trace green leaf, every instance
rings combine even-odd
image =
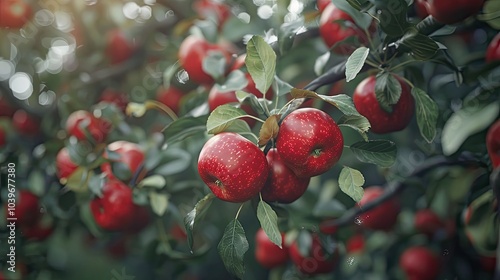
[[[178,148],[172,146],[168,147],[167,145],[167,149],[162,153],[162,159],[161,164],[154,168],[154,172],[159,175],[166,177],[183,172],[191,166],[192,162],[192,157],[193,155],[184,149]],[[152,157],[158,157],[157,154]],[[145,170],[153,170],[147,168]]]
[[[150,187],[154,188],[161,189],[166,185],[166,181],[165,178],[159,175],[154,175],[147,177],[140,181],[138,185],[136,186],[139,188],[146,187]]]
[[[169,201],[169,195],[165,193],[158,193],[154,191],[150,191],[152,192],[149,192],[149,196],[151,207],[154,213],[158,215],[159,216],[163,216],[166,211],[168,207]]]
[[[282,248],[282,236],[280,231],[278,227],[277,219],[277,215],[275,211],[271,207],[271,206],[262,200],[260,200],[257,210],[257,216],[261,226],[264,231],[272,242],[281,248]]]
[[[389,167],[393,165],[396,159],[397,153],[397,149],[396,144],[388,140],[371,140],[367,142],[357,142],[351,145],[350,148],[351,150],[358,159],[363,162],[370,163],[378,165],[382,167]]]
[[[275,76],[273,84],[273,89],[276,90],[278,96],[282,96],[289,93],[293,87],[288,83],[282,80],[277,76]]]
[[[341,190],[355,201],[358,202],[362,199],[364,193],[364,189],[362,187],[365,182],[365,180],[361,172],[355,169],[348,167],[344,166],[340,173],[338,181],[339,181],[339,185]]]
[[[234,91],[240,90],[244,88],[248,85],[248,80],[245,75],[241,70],[235,70],[231,71],[226,79],[225,83],[222,85],[215,84],[221,92],[225,92]]]
[[[194,226],[203,218],[215,197],[212,193],[208,193],[205,197],[198,201],[192,210],[188,213],[184,219],[184,223],[188,240],[189,249],[193,250],[193,234]]]
[[[241,134],[246,134],[251,133],[251,129],[246,121],[245,121],[241,119],[236,119],[238,120],[234,120],[231,124],[225,131],[228,132],[235,132]]]
[[[494,102],[487,105],[481,104],[482,105],[472,104],[476,106],[465,107],[454,113],[451,116],[446,122],[442,130],[441,143],[442,141],[443,154],[448,156],[456,152],[468,137],[485,129],[497,118],[500,109],[498,102]]]
[[[247,53],[245,60],[246,67],[252,78],[255,83],[257,89],[263,94],[267,92],[273,82],[274,77],[275,73],[276,63],[276,55],[271,47],[265,41],[262,37],[255,35],[248,41],[246,49]]]
[[[401,85],[397,79],[391,74],[387,72],[383,72],[377,75],[376,78],[375,92],[377,100],[382,109],[388,112],[392,112],[392,105],[396,104],[399,100],[401,95],[402,89]]]
[[[314,68],[314,73],[318,76],[320,76],[323,72],[326,65],[330,58],[331,53],[329,50],[322,55],[318,57],[315,61]]]
[[[401,40],[402,45],[406,46],[411,50],[410,52],[415,59],[420,60],[428,60],[432,58],[436,53],[439,49],[438,44],[432,39],[428,36],[422,34],[418,32],[417,28],[412,28],[407,32],[405,34]]]
[[[240,90],[236,91],[236,96],[239,102],[241,103],[245,102],[249,103],[252,108],[258,115],[262,115],[265,111],[258,98],[253,94],[243,91]]]
[[[343,115],[337,122],[339,126],[343,126],[348,127],[355,130],[356,131],[362,136],[365,141],[368,141],[368,137],[366,133],[370,128],[371,126],[369,122],[366,118],[362,116],[350,115]]]
[[[278,35],[278,40],[280,51],[282,54],[284,53],[292,48],[295,37],[300,31],[305,29],[304,26],[304,17],[300,17],[295,20],[283,23],[280,27]]]
[[[346,78],[346,82],[349,82],[355,78],[360,71],[364,65],[367,57],[368,57],[370,51],[368,48],[364,47],[360,47],[354,51],[349,57],[346,63],[346,68],[345,72]]]
[[[209,115],[206,126],[208,133],[213,134],[217,134],[225,131],[229,127],[231,126],[232,122],[242,116],[246,115],[246,112],[239,108],[237,108],[229,104],[225,104],[218,107]]]
[[[416,113],[417,123],[421,134],[425,140],[429,143],[433,142],[436,135],[436,131],[437,121],[439,113],[437,104],[422,90],[418,88],[414,87],[412,90],[412,94],[415,99],[416,105]]]
[[[324,217],[326,218],[339,217],[343,214],[345,213],[346,209],[345,205],[341,202],[340,201],[335,199],[330,199],[332,200],[324,201],[319,201],[314,207],[314,208],[313,212],[314,216]]]
[[[408,5],[405,0],[395,0],[391,1],[376,1],[375,4],[378,10],[378,17],[380,22],[380,26],[383,32],[392,37],[398,37],[404,34],[407,28],[408,28],[412,25],[407,21],[407,13]]]
[[[204,72],[208,74],[215,79],[217,79],[224,76],[226,70],[226,66],[227,64],[226,59],[224,55],[221,51],[217,50],[212,50],[207,53],[207,56],[203,59],[202,66]]]
[[[483,7],[483,13],[478,15],[477,18],[482,21],[486,22],[488,24],[493,28],[497,30],[500,30],[500,1],[486,1]]]
[[[353,102],[351,97],[345,94],[340,94],[332,96],[326,95],[322,95],[312,91],[302,89],[292,88],[291,92],[292,98],[309,98],[320,99],[324,101],[337,107],[340,111],[346,115],[351,115],[363,117],[359,113],[356,109]]]
[[[364,10],[371,5],[368,1],[360,0],[352,0],[348,1],[344,0],[331,0],[336,7],[350,15],[354,21],[356,25],[363,29],[368,29],[372,21],[372,17],[365,13],[359,11]]]
[[[190,116],[186,116],[178,119],[170,123],[163,131],[165,138],[165,143],[171,144],[176,142],[181,141],[193,135],[200,133],[205,132],[206,128],[207,116],[194,117]]]
[[[242,279],[245,273],[244,256],[249,247],[248,241],[247,241],[243,227],[237,219],[233,219],[226,227],[223,236],[217,247],[218,251],[227,270],[232,274]]]

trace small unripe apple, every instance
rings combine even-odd
[[[288,261],[289,257],[288,249],[283,243],[281,248],[272,242],[262,228],[259,228],[256,234],[255,246],[255,257],[258,263],[265,268],[270,269],[280,266],[284,264]],[[284,235],[282,232],[282,240],[284,240]]]
[[[409,248],[404,251],[400,257],[399,261],[399,265],[406,275],[408,280],[432,280],[436,279],[439,274],[440,270],[440,261],[438,257],[429,249],[425,247],[419,246],[415,246]]]
[[[260,192],[266,182],[269,172],[268,164],[264,153],[259,149],[257,145],[237,133],[228,132],[224,132],[214,136],[207,141],[201,150],[198,161],[198,170],[201,177],[216,197],[222,200],[230,202],[243,202],[249,200]]]
[[[375,230],[390,230],[395,224],[400,211],[400,206],[396,198],[392,198],[382,203],[375,208],[368,211],[364,213],[359,216],[359,225],[364,228]],[[365,188],[363,197],[357,204],[358,207],[363,208],[364,205],[376,199],[384,193],[384,189],[378,186],[373,186]]]
[[[286,203],[290,203],[301,197],[307,189],[310,179],[309,177],[303,178],[298,178],[290,168],[288,168],[281,158],[276,148],[271,148],[266,155],[270,171],[268,179],[264,187],[261,192],[263,200],[270,202]]]
[[[455,24],[461,22],[467,18],[476,14],[480,11],[484,4],[485,0],[424,0],[423,3],[426,7],[428,13],[434,17],[438,22],[445,24]]]
[[[316,176],[326,172],[340,159],[343,151],[343,136],[338,126],[331,116],[321,110],[313,108],[301,108],[292,112],[284,118],[280,126],[278,135],[276,141],[276,145],[278,152],[285,163],[300,178]]]
[[[296,268],[303,274],[312,276],[313,275],[323,274],[328,273],[333,271],[336,266],[338,259],[338,249],[333,247],[333,252],[330,256],[324,249],[318,236],[313,233],[311,248],[310,248],[308,256],[303,256],[300,251],[298,247],[297,241],[293,242],[290,248],[290,257]]]
[[[376,97],[375,90],[376,80],[376,76],[369,76],[356,86],[353,96],[353,101],[356,108],[359,113],[368,119],[371,125],[371,131],[378,134],[382,134],[399,131],[407,127],[413,117],[415,108],[414,99],[411,93],[409,86],[398,78],[402,90],[400,98],[397,103],[391,106],[393,112],[388,112],[381,107]]]

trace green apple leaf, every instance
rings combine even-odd
[[[340,173],[338,181],[339,181],[339,186],[342,191],[349,196],[355,201],[358,202],[362,199],[364,192],[363,186],[365,182],[365,180],[361,172],[355,169],[348,167],[344,166]]]
[[[259,99],[253,94],[243,91],[240,90],[236,91],[236,96],[239,102],[241,103],[246,102],[250,104],[250,105],[257,115],[261,115],[265,113],[265,110],[259,101]]]
[[[194,226],[204,217],[212,202],[215,197],[213,193],[208,193],[205,197],[198,201],[192,210],[188,213],[184,219],[184,224],[186,231],[188,243],[190,250],[193,250],[193,234]]]
[[[225,83],[222,85],[217,84],[214,86],[217,86],[220,91],[225,92],[240,90],[244,88],[248,85],[248,81],[244,73],[240,70],[234,70],[229,73],[229,74],[226,79]]]
[[[271,208],[271,206],[262,200],[260,200],[258,205],[257,212],[257,216],[261,226],[264,231],[268,237],[273,243],[282,248],[282,236],[280,230],[279,230],[277,221],[278,221],[276,212]]]
[[[164,177],[159,175],[154,175],[147,177],[142,180],[137,184],[137,188],[149,187],[158,189],[162,189],[166,185],[166,181]]]
[[[276,68],[276,55],[273,49],[265,41],[262,37],[255,35],[248,41],[246,49],[247,53],[245,60],[245,64],[258,90],[263,94],[267,92],[273,82]]]
[[[248,241],[247,241],[244,230],[240,222],[236,219],[233,219],[226,227],[223,236],[219,243],[217,247],[218,251],[227,270],[232,274],[242,279],[245,273],[244,256],[249,247]]]
[[[202,66],[204,72],[208,74],[216,80],[224,76],[226,69],[227,61],[226,63],[226,58],[222,52],[218,50],[212,50],[207,53],[207,56],[203,59]]]
[[[382,167],[389,167],[393,165],[396,159],[397,153],[397,148],[394,142],[387,140],[371,140],[367,142],[363,141],[354,143],[349,147],[354,154],[359,160],[363,162],[370,163],[378,165]]]
[[[347,209],[346,208],[346,207],[343,203],[336,199],[332,199],[330,200],[324,201],[320,201],[314,206],[313,213],[315,216],[322,217],[326,218],[339,217],[345,213]]]
[[[274,81],[273,84],[273,88],[276,92],[277,97],[278,96],[282,96],[289,93],[293,87],[288,83],[282,80],[277,76],[275,75]]]
[[[417,122],[420,132],[423,137],[428,143],[432,143],[436,135],[436,131],[437,121],[439,113],[437,104],[421,89],[414,87],[411,91],[416,103],[416,114]]]
[[[196,117],[188,116],[184,116],[170,123],[163,131],[165,138],[165,142],[168,144],[172,144],[176,142],[181,141],[189,137],[199,133],[203,133],[206,131],[207,123],[207,117],[205,116]]]
[[[485,129],[490,126],[490,125],[498,116],[500,107],[498,101],[487,105],[483,104],[473,104],[470,106],[464,107],[451,115],[451,116],[446,122],[443,128],[441,138],[443,154],[448,156],[456,152],[468,137]]]
[[[486,1],[484,5],[482,10],[482,14],[480,14],[476,17],[480,20],[485,22],[491,26],[493,28],[497,30],[500,30],[500,16],[498,12],[500,9],[500,2],[498,1]]]
[[[438,43],[432,39],[428,36],[422,34],[418,32],[417,28],[411,28],[405,34],[402,39],[402,45],[408,47],[411,51],[411,55],[417,60],[428,60],[432,58],[436,53],[439,49]]]
[[[402,89],[401,85],[397,79],[391,74],[387,72],[382,72],[376,76],[375,94],[381,108],[388,112],[392,112],[392,105],[396,104],[399,100],[401,95]]]
[[[331,0],[336,7],[350,15],[354,21],[356,25],[363,29],[368,29],[372,21],[372,17],[366,13],[362,13],[359,11],[367,9],[372,4],[368,1],[362,0]]]
[[[338,121],[338,125],[341,126],[349,127],[349,128],[353,129],[359,133],[365,141],[368,141],[368,137],[366,133],[370,128],[371,126],[369,122],[366,118],[362,116],[352,115],[343,115]]]
[[[326,65],[330,58],[331,53],[329,50],[322,55],[318,57],[315,61],[314,68],[314,73],[318,76],[320,76],[323,72]]]
[[[408,5],[405,0],[395,0],[391,1],[375,1],[375,5],[378,10],[377,18],[378,17],[382,31],[388,35],[392,37],[398,37],[404,34],[407,28],[408,28],[412,25],[407,21],[407,13]]]
[[[237,108],[229,104],[225,104],[216,108],[208,117],[206,126],[208,134],[217,134],[225,131],[229,127],[230,127],[233,122],[246,114],[246,112],[239,108]]]
[[[159,193],[154,191],[150,191],[152,192],[149,192],[149,198],[152,210],[152,211],[160,217],[164,215],[168,207],[169,201],[169,195],[165,193]]]
[[[368,48],[364,47],[360,47],[354,51],[349,57],[346,63],[346,71],[345,69],[346,82],[349,82],[355,78],[360,71],[364,65],[367,57],[368,57],[370,51]]]
[[[247,122],[241,119],[237,119],[232,122],[229,127],[228,127],[223,131],[230,132],[235,132],[241,134],[247,134],[252,133],[250,128]]]
[[[332,96],[326,95],[317,94],[316,92],[302,89],[292,88],[291,93],[292,98],[310,98],[319,99],[332,105],[336,107],[343,113],[346,115],[350,115],[359,116],[363,118],[356,109],[353,102],[351,97],[345,94],[340,94]]]

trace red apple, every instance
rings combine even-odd
[[[485,58],[486,62],[500,61],[500,33],[498,33],[492,40],[489,44],[486,51],[486,56]]]
[[[414,114],[415,108],[414,99],[412,95],[409,86],[404,82],[398,78],[400,84],[402,89],[401,95],[399,100],[396,104],[392,105],[392,112],[385,111],[379,104],[375,94],[376,76],[369,76],[356,86],[353,96],[353,101],[356,108],[359,113],[368,119],[371,125],[371,131],[378,134],[383,134],[402,130],[407,127]]]
[[[78,167],[78,165],[74,163],[71,159],[69,154],[69,150],[65,147],[63,147],[58,153],[56,157],[56,172],[57,176],[60,180],[69,178]]]
[[[99,98],[99,102],[104,102],[108,103],[113,104],[124,113],[129,102],[126,94],[112,89],[107,89],[105,90],[104,90]]]
[[[13,125],[19,133],[26,135],[33,136],[39,133],[40,131],[40,125],[39,121],[25,111],[21,109],[17,109],[12,118],[12,123]]]
[[[220,29],[224,23],[228,20],[231,14],[231,7],[221,1],[213,0],[196,0],[193,4],[194,9],[201,18],[206,19],[212,19],[216,20]]]
[[[488,130],[486,138],[486,145],[489,156],[493,167],[496,168],[500,165],[500,120],[498,120],[493,124],[492,124]]]
[[[312,244],[308,256],[303,256],[299,250],[298,245],[296,241],[291,245],[290,250],[290,257],[292,261],[296,267],[302,274],[309,275],[314,275],[328,273],[333,271],[337,263],[338,257],[338,251],[336,247],[332,255],[327,254],[318,236],[313,234]]]
[[[435,18],[439,22],[445,24],[455,24],[461,22],[467,18],[476,14],[481,10],[485,1],[483,0],[423,0],[423,4],[425,5],[427,12]]]
[[[265,268],[270,269],[283,265],[288,261],[289,257],[288,249],[282,241],[282,248],[279,247],[270,240],[267,235],[262,228],[259,228],[256,234],[255,253],[255,257],[258,263]],[[282,240],[286,239],[282,232]]]
[[[110,130],[110,123],[106,121],[96,117],[91,113],[87,111],[83,110],[79,110],[70,114],[66,122],[66,130],[68,135],[76,137],[79,140],[86,140],[87,138],[85,131],[86,129],[88,132],[90,137],[97,143],[103,142],[106,138]]]
[[[12,28],[17,29],[21,28],[32,18],[33,12],[31,6],[22,0],[2,0],[0,3],[0,27],[5,28]]]
[[[427,11],[426,3],[426,0],[416,0],[415,2],[414,0],[414,5],[415,11],[418,17],[422,19],[423,19],[430,15],[429,14]]]
[[[10,199],[4,206],[5,212],[5,216],[8,217],[16,218],[16,225],[23,227],[28,227],[33,226],[37,224],[41,216],[39,200],[38,196],[27,190],[19,190],[16,194],[15,201],[15,205],[16,206],[12,207]]]
[[[434,236],[436,232],[440,230],[445,228],[445,224],[442,220],[436,213],[429,209],[423,209],[416,212],[414,222],[415,229],[419,232],[425,234],[430,237]]]
[[[131,39],[127,38],[121,29],[112,29],[106,36],[106,44],[105,53],[109,60],[111,64],[119,64],[127,60],[135,53],[136,47],[134,43]]]
[[[179,113],[180,107],[180,102],[184,94],[182,91],[176,88],[171,86],[172,87],[166,88],[162,87],[158,88],[156,95],[156,99],[168,107],[177,114]]]
[[[3,128],[0,127],[0,148],[6,145],[7,141],[7,136]]]
[[[356,25],[354,20],[350,15],[336,7],[333,3],[329,3],[325,8],[321,15],[319,23],[319,28],[320,34],[323,40],[328,47],[331,48],[336,44],[350,37],[356,37],[362,45],[367,44],[368,40],[364,31]],[[331,49],[336,53],[342,55],[348,55],[354,51],[357,48],[351,44],[346,43],[342,43]]]
[[[269,169],[265,155],[255,144],[238,134],[230,132],[224,132],[214,136],[207,141],[201,150],[198,161],[198,170],[201,177],[216,197],[222,200],[232,202],[243,202],[248,200],[258,194],[263,187],[268,177]]]
[[[317,7],[320,12],[323,12],[327,6],[331,3],[332,3],[332,0],[317,0],[317,4],[316,2]]]
[[[359,216],[360,225],[364,228],[375,230],[390,230],[394,226],[397,221],[397,218],[400,211],[400,206],[398,202],[395,198],[392,198],[379,205],[375,208],[368,211],[364,213]],[[358,202],[357,206],[361,208],[366,204],[376,199],[384,193],[384,189],[378,186],[373,186],[365,188],[363,198]]]
[[[399,265],[406,275],[408,280],[432,280],[436,279],[439,274],[440,270],[440,260],[432,251],[425,247],[419,246],[415,246],[406,249],[400,257],[399,261]]]
[[[293,171],[287,167],[281,158],[276,148],[274,148],[269,150],[266,156],[270,170],[268,179],[264,187],[261,191],[263,200],[270,202],[290,203],[301,197],[307,189],[310,179],[309,177],[303,178],[297,177]]]
[[[211,43],[202,38],[193,35],[186,37],[179,47],[179,63],[189,75],[189,78],[196,83],[203,84],[211,84],[215,81],[210,75],[203,70],[203,60],[208,56],[211,51],[217,51],[222,53],[225,57],[227,66],[231,61],[231,55],[225,48]]]
[[[39,222],[31,226],[25,226],[20,229],[22,236],[29,240],[38,241],[42,241],[46,239],[52,234],[54,230],[54,226],[51,224],[45,224],[40,221]]]
[[[313,108],[301,108],[292,112],[284,118],[280,126],[278,135],[276,141],[276,145],[278,152],[285,163],[298,177],[311,177],[319,175],[329,170],[340,159],[343,149],[343,136],[338,126],[330,116],[321,110]]]
[[[107,147],[107,150],[117,154],[118,159],[112,158],[111,162],[115,162],[119,163],[126,168],[128,172],[126,177],[121,176],[120,179],[124,181],[124,182],[128,182],[138,170],[141,165],[145,159],[145,155],[143,150],[138,144],[126,141],[121,140],[110,143]],[[107,177],[115,180],[116,176],[113,172],[112,166],[110,162],[106,162],[101,165],[101,170],[105,173]],[[104,157],[106,158],[109,156],[105,153]]]
[[[482,268],[487,271],[494,271],[496,266],[496,262],[497,262],[496,256],[480,256],[480,263]]]
[[[365,243],[365,239],[363,235],[361,234],[356,234],[351,237],[348,240],[346,244],[346,249],[348,253],[355,253],[360,252],[364,250]]]

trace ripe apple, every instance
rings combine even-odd
[[[430,237],[434,236],[438,231],[445,228],[446,226],[442,219],[433,211],[429,209],[423,209],[416,212],[414,220],[414,225],[416,230],[421,233],[425,234]]]
[[[238,134],[230,132],[224,132],[214,136],[207,141],[201,150],[198,161],[198,170],[201,177],[216,197],[222,200],[232,202],[243,202],[248,200],[258,194],[263,187],[267,179],[269,173],[269,169],[265,155],[255,144]]]
[[[6,145],[7,141],[7,136],[3,128],[0,127],[0,148]]]
[[[392,112],[390,113],[384,110],[379,104],[375,94],[376,76],[369,76],[356,86],[353,96],[353,101],[356,108],[359,113],[368,119],[371,125],[371,131],[378,134],[383,134],[402,130],[407,127],[414,114],[415,108],[414,99],[412,95],[409,86],[398,78],[398,80],[402,88],[401,96],[398,102],[392,106]]]
[[[126,37],[126,36],[121,29],[113,29],[107,33],[106,38],[106,43],[105,54],[109,59],[111,64],[119,64],[127,60],[135,53],[136,47],[133,41]]]
[[[112,89],[108,89],[104,90],[99,98],[99,102],[104,102],[108,103],[113,104],[123,112],[125,112],[127,105],[128,105],[129,101],[126,94]]]
[[[317,3],[316,4],[319,11],[319,12],[323,12],[327,6],[331,3],[333,2],[330,0],[317,0]]]
[[[40,132],[40,125],[39,121],[22,109],[17,109],[12,118],[12,123],[13,125],[19,133],[26,135],[34,136]]]
[[[107,178],[116,179],[117,175],[113,173],[112,162],[117,163],[126,168],[128,172],[125,174],[121,174],[117,177],[125,182],[128,182],[138,170],[141,165],[145,159],[145,155],[142,149],[138,144],[126,141],[121,140],[110,143],[106,149],[116,154],[119,158],[112,157],[111,164],[110,162],[106,162],[101,165],[101,170],[106,174]],[[105,152],[104,157],[108,159],[108,155]]]
[[[231,8],[226,4],[220,1],[214,0],[198,0],[193,3],[193,8],[199,16],[204,19],[215,19],[220,29],[224,23],[228,20],[231,14]]]
[[[301,197],[307,189],[310,179],[309,177],[303,178],[297,177],[293,171],[287,167],[281,158],[276,148],[272,148],[268,152],[266,156],[270,170],[268,179],[264,187],[261,191],[263,200],[270,202],[286,203],[290,203]]]
[[[375,230],[384,230],[386,231],[391,229],[397,221],[397,218],[400,211],[400,206],[398,202],[395,198],[392,198],[379,205],[375,208],[368,211],[364,213],[359,216],[360,225],[364,228]],[[376,199],[384,193],[383,187],[376,186],[373,186],[365,188],[363,197],[357,204],[358,207],[363,208],[364,205]]]
[[[46,239],[52,234],[54,230],[54,226],[51,224],[47,224],[43,223],[39,220],[37,223],[31,226],[24,226],[20,228],[20,229],[22,236],[29,240],[40,241],[42,241]]]
[[[354,20],[350,15],[336,7],[333,3],[329,3],[321,14],[319,25],[320,34],[323,40],[328,47],[331,48],[336,44],[350,37],[356,37],[362,45],[367,44],[368,40],[364,31],[356,25]],[[345,43],[341,43],[333,48],[332,51],[341,55],[348,55],[354,51],[357,48],[351,44]]]
[[[27,227],[36,225],[39,220],[41,216],[39,200],[38,196],[27,190],[20,190],[16,193],[15,202],[15,206],[13,212],[8,211],[10,205],[6,203],[4,206],[5,212],[5,216],[8,217],[16,218],[16,225],[23,227]]]
[[[31,6],[22,0],[2,0],[0,3],[0,28],[12,28],[17,29],[21,28],[32,18],[33,12]]]
[[[321,110],[313,108],[301,108],[292,112],[282,120],[276,142],[276,147],[282,159],[289,168],[300,178],[311,177],[319,175],[329,170],[340,159],[343,149],[343,136],[338,126],[330,116]]]
[[[87,136],[84,129],[86,129],[92,138],[96,143],[100,143],[105,140],[110,130],[110,123],[106,121],[96,117],[91,113],[87,111],[83,110],[78,110],[70,114],[66,122],[66,130],[68,135],[76,137],[79,140],[86,140]]]
[[[426,8],[427,12],[435,18],[439,22],[445,24],[453,24],[458,23],[473,15],[477,14],[481,9],[485,1],[483,0],[424,0],[422,1]]]
[[[290,257],[295,266],[302,274],[309,275],[314,275],[328,273],[333,271],[337,263],[338,257],[338,249],[334,248],[333,254],[329,255],[325,250],[318,236],[313,233],[311,246],[308,256],[303,256],[300,251],[296,240],[290,247],[289,254],[290,252]]]
[[[190,35],[184,39],[180,46],[178,55],[180,64],[185,70],[189,74],[189,78],[193,81],[200,84],[211,84],[215,81],[210,75],[203,70],[203,60],[208,56],[211,51],[217,51],[222,53],[226,60],[226,66],[231,62],[231,55],[226,49],[216,44],[212,44],[204,39],[193,35]]]
[[[184,94],[182,91],[172,86],[168,87],[170,88],[166,88],[162,87],[158,88],[156,95],[156,100],[162,103],[168,107],[177,114],[179,113],[180,107],[180,102]]]
[[[78,165],[74,163],[71,159],[69,154],[69,150],[65,147],[64,147],[57,153],[56,160],[56,174],[59,179],[65,179],[69,178],[78,167]]]
[[[498,120],[493,124],[492,124],[488,130],[486,138],[486,143],[487,149],[493,168],[497,168],[500,164],[500,120]]]
[[[347,241],[346,245],[346,249],[348,253],[356,253],[360,252],[364,250],[365,243],[365,239],[363,235],[358,233],[350,237]]]
[[[283,265],[287,262],[289,258],[289,254],[288,249],[284,244],[284,242],[282,242],[282,248],[279,247],[270,240],[267,235],[262,228],[259,228],[256,234],[255,253],[255,257],[258,263],[265,268],[270,269]],[[282,232],[282,239],[283,241],[285,237]]]
[[[440,270],[440,261],[438,257],[429,249],[425,247],[419,246],[415,246],[406,249],[402,254],[399,260],[399,265],[406,275],[408,280],[432,280],[436,279],[439,274]]]
[[[102,197],[95,197],[90,203],[91,212],[97,224],[102,228],[109,231],[132,231],[136,232],[146,226],[149,221],[149,213],[146,207],[136,205],[133,201],[132,189],[120,181],[118,180],[110,179],[105,182],[102,191]]]
[[[491,62],[500,60],[500,33],[498,33],[492,40],[489,44],[487,48],[485,60],[487,61],[485,62]]]

